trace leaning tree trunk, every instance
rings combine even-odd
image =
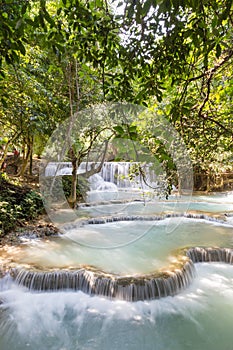
[[[71,146],[69,150],[69,157],[71,161],[72,165],[72,173],[71,188],[71,192],[69,197],[68,200],[69,205],[74,209],[76,207],[77,203],[77,192],[78,178],[77,174],[78,166],[78,158],[76,154],[74,146]],[[106,139],[105,143],[105,147],[102,158],[99,165],[95,168],[94,166],[89,170],[82,174],[83,177],[87,178],[95,174],[100,172],[102,167],[105,160],[106,155],[108,147],[108,142]]]
[[[13,143],[19,136],[21,132],[17,133],[19,132],[16,132],[13,137],[9,140],[8,141],[5,146],[3,154],[0,160],[0,169],[2,168],[3,164],[5,161],[7,157],[8,150],[10,145],[13,144]]]
[[[3,165],[4,164],[6,159],[9,146],[9,144],[8,144],[4,146],[6,147],[5,148],[4,151],[0,160],[0,169],[2,169]]]
[[[102,168],[103,164],[105,160],[108,147],[108,142],[109,144],[108,140],[105,140],[105,147],[102,158],[99,165],[95,169],[94,164],[92,168],[91,166],[91,169],[86,171],[86,172],[81,175],[86,178],[87,178],[91,176],[100,172]]]

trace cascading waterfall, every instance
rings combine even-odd
[[[176,261],[166,268],[150,273],[142,274],[124,275],[111,273],[101,270],[89,265],[83,265],[78,268],[62,269],[57,270],[51,269],[36,268],[34,263],[33,270],[27,267],[9,266],[5,272],[11,276],[18,285],[27,287],[30,290],[42,291],[79,290],[89,295],[94,295],[103,296],[112,299],[117,299],[129,301],[150,300],[175,295],[190,285],[196,274],[194,263],[205,262],[217,262],[233,264],[233,249],[228,248],[204,247],[192,247],[180,249],[177,253]],[[114,216],[102,218],[95,218],[83,220],[79,223],[80,227],[87,225],[97,225],[128,221],[160,221],[169,218],[186,217],[184,218],[206,220],[222,224],[223,220],[203,214],[179,213],[174,213],[161,216],[142,215],[132,216]],[[2,267],[2,275],[4,275],[4,268]],[[68,229],[73,229],[71,225]]]
[[[71,289],[74,290],[80,290],[87,294],[103,296],[113,299],[117,299],[129,301],[150,300],[177,294],[181,290],[187,287],[195,276],[195,270],[192,262],[185,259],[182,267],[166,272],[137,276],[117,276],[115,275],[93,270],[89,267],[74,271],[70,271],[66,270],[41,272],[42,271],[32,271],[24,269],[11,269],[10,274],[17,284],[25,286],[31,290],[42,291],[54,291]]]
[[[213,217],[209,215],[202,214],[186,213],[168,213],[170,214],[158,215],[129,215],[104,217],[100,218],[100,217],[88,219],[81,222],[83,224],[101,224],[114,222],[127,221],[158,221],[163,220],[167,218],[184,218],[195,219],[206,220],[212,222],[225,223],[225,221],[218,217]],[[70,223],[69,226],[70,228]]]
[[[230,264],[233,264],[233,250],[228,248],[206,248],[196,247],[194,248],[190,248],[187,252],[187,256],[194,262],[192,263],[205,262],[222,262]]]
[[[72,171],[72,163],[70,162],[51,162],[49,163],[48,163],[44,171],[44,174],[46,177],[49,176],[67,175],[71,175]]]
[[[173,199],[166,202],[152,201],[142,210],[142,204],[138,201],[129,208],[121,204],[111,203],[108,210],[106,204],[102,205],[79,207],[79,221],[68,224],[67,234],[57,237],[35,240],[26,235],[21,246],[1,247],[0,278],[0,346],[0,350],[49,349],[53,350],[62,349],[85,349],[102,350],[126,348],[130,350],[153,349],[157,350],[166,349],[170,350],[203,349],[209,350],[230,349],[232,345],[233,297],[233,252],[232,229],[233,197],[217,194],[209,196],[193,196],[188,213],[181,197],[179,204],[174,208]],[[136,237],[138,233],[151,227],[152,220],[153,229],[143,238],[125,248],[115,249],[85,249],[85,243],[105,245],[119,243],[117,237],[123,238]],[[178,225],[180,229],[170,230]]]
[[[134,176],[133,180],[129,177],[131,170],[132,166],[139,164],[135,162],[104,162],[101,170],[98,174],[104,182],[115,184],[119,188],[135,188],[146,187],[139,175]],[[71,175],[72,171],[72,166],[71,162],[51,162],[46,166],[44,176],[54,176]],[[147,164],[142,166],[146,177],[148,182],[152,186],[156,186],[156,176],[151,169],[150,165]],[[101,164],[98,162],[84,162],[80,164],[77,174],[81,174],[84,173],[92,168],[92,167],[96,168]]]
[[[180,257],[178,264],[170,267],[164,272],[135,276],[119,276],[99,271],[89,266],[77,270],[41,271],[12,268],[10,274],[17,284],[27,287],[29,290],[44,291],[79,290],[89,295],[94,295],[103,296],[112,299],[116,299],[125,300],[130,302],[142,300],[151,300],[169,296],[173,296],[189,286],[196,274],[195,270],[194,263],[205,262],[220,262],[233,264],[233,250],[226,248],[212,248],[192,247],[184,251],[186,255]]]

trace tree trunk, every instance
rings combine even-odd
[[[71,193],[69,198],[68,199],[69,205],[70,203],[71,208],[75,209],[77,202],[77,172],[78,168],[77,163],[77,158],[74,147],[72,146],[69,151],[69,156],[71,160],[72,166],[72,176],[71,189]]]
[[[3,165],[4,165],[6,159],[9,146],[9,144],[8,142],[5,146],[2,156],[0,160],[0,169],[3,169]]]
[[[75,160],[73,161],[72,162],[72,180],[71,191],[70,200],[70,204],[72,208],[76,208],[75,207],[77,203],[77,161]]]
[[[22,166],[20,170],[19,175],[22,177],[24,177],[25,173],[27,167],[31,152],[31,146],[29,143],[27,146],[27,150],[25,158],[22,163]]]
[[[14,140],[16,140],[18,136],[19,138],[20,133],[15,133],[13,137],[9,140],[8,141],[5,146],[3,154],[0,160],[0,169],[1,169],[4,163],[7,156],[8,151],[10,144],[13,144]]]
[[[75,74],[73,68],[73,63],[71,62],[69,63],[68,68],[68,85],[69,89],[70,111],[70,121],[68,129],[68,134],[67,136],[70,143],[71,135],[71,131],[74,123],[75,117],[74,113],[73,106],[75,99],[74,79],[74,73],[75,75],[75,81],[76,91],[77,97],[76,95],[77,100],[76,113],[77,113],[79,105],[79,98],[78,75],[78,71],[77,62],[75,59]],[[72,174],[71,193],[69,198],[68,201],[70,205],[73,209],[76,207],[77,201],[77,167],[78,169],[77,162],[77,157],[74,145],[70,144],[70,147],[68,152],[72,165]]]
[[[87,178],[91,176],[100,172],[102,168],[103,164],[105,160],[108,147],[108,142],[106,139],[105,143],[105,147],[103,155],[100,163],[98,167],[96,168],[94,168],[94,166],[89,170],[88,170],[83,174],[81,175]]]
[[[33,163],[33,136],[31,141],[30,148],[30,157],[29,155],[30,161],[29,170],[29,174],[32,175]]]
[[[208,171],[207,175],[206,190],[207,194],[210,190],[210,172]]]

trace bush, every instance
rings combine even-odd
[[[85,198],[86,194],[89,189],[88,181],[83,177],[82,176],[78,176],[77,186],[76,188],[77,192],[77,196],[78,200],[82,200]],[[71,189],[72,177],[68,175],[66,175],[62,177],[62,180],[63,190],[66,197],[68,199],[71,193]]]
[[[69,175],[63,175],[61,179],[61,177],[52,178],[54,177],[44,177],[42,181],[43,192],[43,196],[45,201],[49,201],[49,199],[52,195],[53,200],[55,200],[59,202],[63,200],[65,195],[67,201],[70,197],[71,191],[72,177]],[[79,202],[85,200],[86,194],[89,189],[89,185],[88,180],[81,176],[78,176],[77,181],[77,185],[76,189],[77,191],[77,199]],[[63,192],[61,194],[61,190],[62,188]]]
[[[17,182],[13,182],[4,174],[0,172],[0,235],[4,235],[10,231],[16,228],[17,224],[22,224],[28,220],[36,218],[38,214],[42,213],[44,209],[42,200],[40,195],[36,192],[27,187],[23,186]]]

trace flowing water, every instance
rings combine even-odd
[[[117,350],[121,349],[134,350],[185,350],[189,349],[222,350],[232,349],[233,295],[233,266],[216,263],[208,264],[197,264],[197,277],[189,287],[178,295],[148,302],[141,302],[131,303],[123,301],[110,301],[104,298],[91,297],[79,292],[40,293],[30,292],[13,285],[10,289],[4,290],[6,283],[0,294],[5,303],[1,305],[0,332],[0,350],[7,350],[43,350],[47,349],[56,350]]]
[[[81,265],[90,265],[105,271],[125,275],[132,274],[149,273],[167,266],[171,263],[176,261],[177,250],[187,247],[203,246],[208,247],[212,246],[233,248],[233,234],[231,225],[223,224],[216,222],[211,222],[201,219],[190,219],[182,217],[155,221],[122,221],[110,223],[100,224],[85,225],[81,227],[73,227],[66,235],[45,241],[37,240],[26,242],[20,248],[16,247],[6,248],[6,256],[10,255],[13,260],[19,263],[29,264],[39,266],[46,268],[60,268],[73,267]],[[171,232],[166,229],[174,223],[174,230]]]
[[[221,262],[195,263],[196,276],[190,280],[178,294],[160,299],[131,302],[115,298],[111,300],[103,296],[89,295],[81,291],[65,290],[37,291],[21,286],[8,275],[0,280],[0,350],[111,350],[125,349],[130,350],[200,350],[232,350],[233,296],[233,267],[231,258],[228,264]],[[17,265],[30,266],[43,269],[67,269],[85,265],[94,266],[99,270],[123,276],[135,276],[165,269],[171,264],[176,264],[179,256],[184,256],[188,247],[219,247],[233,249],[233,194],[220,194],[209,196],[193,196],[191,201],[184,197],[172,196],[169,201],[151,200],[146,203],[142,201],[93,205],[79,208],[80,220],[67,227],[65,235],[43,241],[25,239],[20,247],[6,247],[2,250],[1,257]],[[171,214],[177,213],[177,217],[164,217]],[[117,220],[108,220],[113,216],[118,216]],[[183,215],[188,210],[192,215]]]

